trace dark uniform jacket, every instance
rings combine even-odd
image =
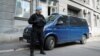
[[[39,14],[34,14],[29,18],[28,22],[29,24],[33,24],[32,25],[33,30],[39,30],[37,31],[42,30],[43,30],[43,28],[46,23],[46,21],[43,15]]]

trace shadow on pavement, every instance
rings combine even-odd
[[[60,44],[55,47],[56,48],[64,47],[69,46],[71,46],[79,44],[80,43],[74,42],[67,42],[69,43]]]
[[[55,46],[55,48],[59,48],[63,47],[70,46],[78,45],[80,43],[74,42],[67,42],[69,43],[60,44]],[[36,45],[35,48],[35,50],[39,50],[40,46],[38,45]],[[31,44],[29,44],[25,46],[27,46],[29,49],[30,45]],[[48,50],[47,49],[47,51],[48,51]]]

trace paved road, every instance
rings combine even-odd
[[[69,43],[61,45],[60,45],[53,50],[47,51],[45,52],[48,54],[44,55],[39,54],[39,50],[37,49],[36,48],[35,55],[36,56],[100,56],[100,41],[95,41],[97,40],[93,41],[88,41],[85,45],[81,45],[76,43]],[[29,56],[29,49],[20,49],[13,51],[14,50],[7,51],[7,50],[3,52],[0,52],[0,56]]]

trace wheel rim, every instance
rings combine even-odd
[[[54,39],[50,40],[50,48],[54,48],[55,44],[54,40],[52,40]]]
[[[86,43],[86,37],[84,35],[82,39],[83,43]]]

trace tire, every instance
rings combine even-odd
[[[47,50],[51,50],[54,49],[55,45],[55,41],[56,42],[54,37],[52,36],[48,36],[46,40],[45,39],[45,43],[44,46],[45,44],[44,48]]]
[[[81,41],[80,39],[80,44],[85,44],[86,43],[86,39],[87,39],[85,35],[83,35]]]

